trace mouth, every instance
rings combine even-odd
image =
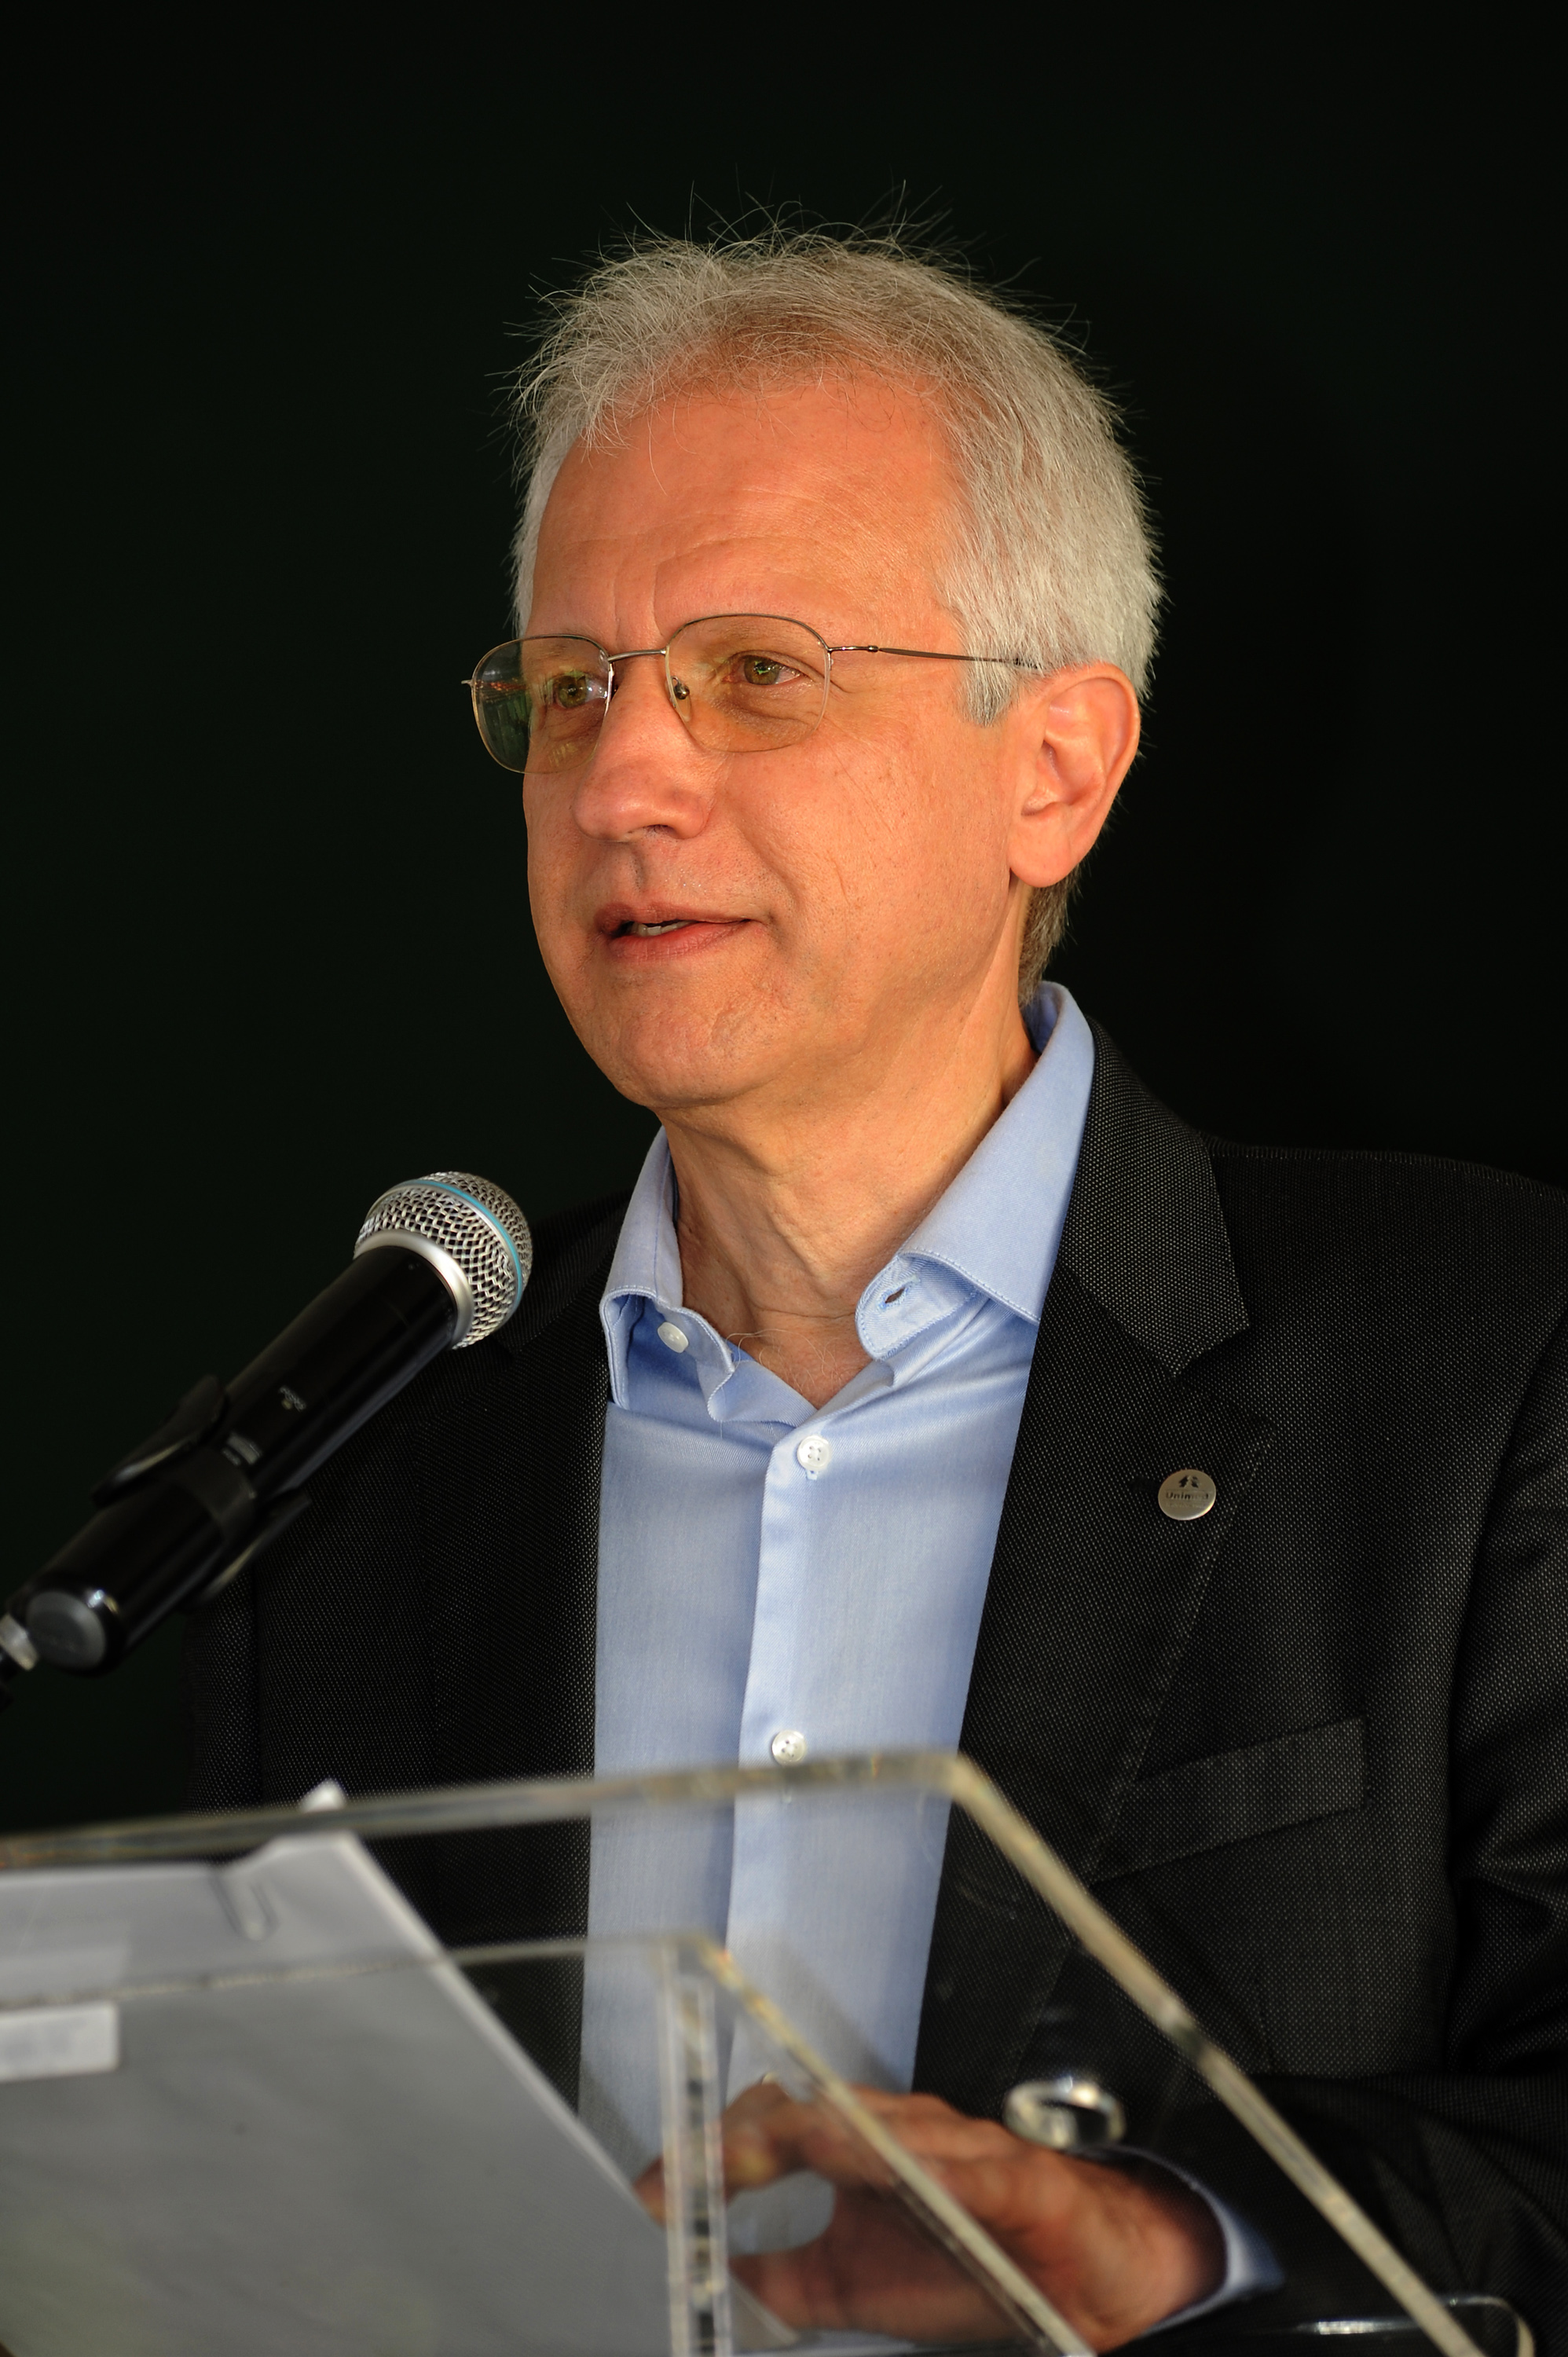
[[[624,901],[607,905],[597,911],[593,925],[612,962],[638,968],[684,961],[710,948],[714,949],[749,929],[751,920],[725,913],[645,904],[639,909]]]

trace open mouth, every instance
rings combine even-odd
[[[611,938],[651,938],[688,927],[698,920],[677,919],[655,923],[627,920],[617,927]]]

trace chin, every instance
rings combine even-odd
[[[589,1054],[620,1093],[659,1114],[725,1102],[764,1082],[778,1058],[768,1056],[762,1005],[749,996],[745,1003],[699,1011],[640,1006],[633,1012],[618,1007],[609,1020],[602,1009],[575,1026]]]

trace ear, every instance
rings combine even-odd
[[[1011,871],[1023,883],[1038,888],[1059,881],[1086,856],[1098,836],[1137,748],[1141,726],[1137,696],[1126,674],[1109,663],[1096,663],[1057,672],[1020,696],[1003,720],[1014,733],[1018,793],[1008,848]]]

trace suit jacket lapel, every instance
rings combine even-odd
[[[973,1665],[961,1745],[1083,1877],[1092,1876],[1180,1659],[1214,1562],[1273,1432],[1265,1422],[1203,1386],[1196,1363],[1248,1323],[1208,1157],[1200,1139],[1147,1094],[1106,1037],[1097,1031],[1096,1071],[1072,1203],[1042,1318]],[[1049,1913],[961,1819],[950,1831],[922,2018],[915,2082],[975,2113],[995,2112],[1048,2002],[1069,1943]],[[1155,1494],[1166,1474],[1191,1465],[1217,1481],[1217,1505],[1202,1521],[1176,1523],[1160,1514]]]

